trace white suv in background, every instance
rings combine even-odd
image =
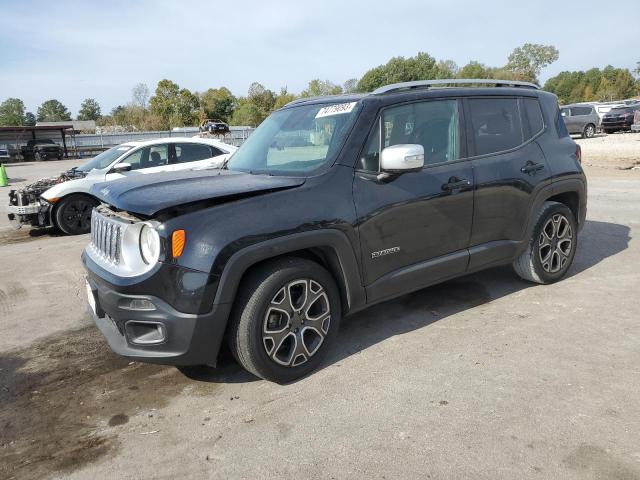
[[[128,142],[112,148],[102,153],[85,163],[57,177],[40,180],[17,191],[11,190],[8,211],[10,220],[18,227],[25,224],[40,227],[56,226],[65,233],[70,235],[90,232],[92,209],[100,203],[89,192],[94,184],[110,181],[129,176],[162,172],[172,172],[197,169],[220,168],[228,157],[238,149],[233,146],[216,140],[200,138],[180,138],[172,137],[138,142]]]

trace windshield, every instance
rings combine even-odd
[[[228,163],[228,169],[277,175],[307,175],[332,161],[339,150],[343,140],[355,118],[357,101],[347,103],[329,103],[299,106],[276,111],[265,120],[230,159]]]
[[[87,162],[76,168],[79,171],[88,172],[94,169],[103,169],[109,166],[114,161],[132,148],[131,146],[120,145],[112,148],[101,153]]]
[[[617,114],[632,113],[632,108],[624,107],[616,107],[618,108],[613,108],[609,113],[613,114]]]

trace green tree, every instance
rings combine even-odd
[[[98,120],[101,116],[101,110],[100,106],[96,100],[91,98],[86,98],[82,103],[78,115],[77,120]]]
[[[300,97],[310,97],[331,95],[335,95],[343,93],[343,90],[341,86],[335,84],[328,80],[312,79],[308,84],[307,89],[303,90]]]
[[[182,89],[175,83],[167,79],[159,81],[154,94],[149,101],[151,115],[158,117],[160,128],[167,129],[178,126],[190,126],[196,124],[198,117],[199,102],[198,97],[187,89]]]
[[[636,80],[628,69],[615,68],[607,65],[604,69],[593,68],[585,72],[581,71],[563,72],[549,79],[544,85],[544,89],[557,95],[561,103],[566,104],[587,101],[603,101],[622,100],[634,96],[640,92],[640,81]]]
[[[491,78],[491,69],[485,65],[476,61],[471,61],[461,68],[457,73],[457,77],[463,79],[487,79]]]
[[[184,88],[179,91],[175,108],[175,113],[172,117],[171,126],[193,126],[197,124],[199,115],[198,114],[200,104],[197,96],[187,89]]]
[[[228,122],[230,119],[236,106],[237,100],[233,95],[230,90],[225,87],[221,87],[217,89],[211,88],[200,94],[199,96],[202,121],[206,118],[219,119]]]
[[[231,125],[246,126],[250,126],[254,127],[260,124],[265,117],[264,116],[257,106],[246,98],[241,98],[238,103],[238,105],[233,114],[231,120]]]
[[[31,112],[26,112],[25,115],[25,122],[24,124],[28,126],[35,126],[36,124],[36,116]]]
[[[438,78],[443,79],[451,79],[456,77],[459,71],[459,68],[456,63],[452,60],[442,60],[437,63],[437,72]]]
[[[254,82],[249,87],[247,99],[257,107],[264,119],[274,108],[276,96],[274,92],[266,88],[262,85],[260,83]]]
[[[21,126],[25,124],[25,107],[23,101],[17,98],[8,98],[0,104],[0,126]]]
[[[296,95],[288,92],[287,87],[282,87],[280,92],[276,98],[273,109],[276,110],[284,106],[292,101],[296,99]]]
[[[44,102],[37,110],[37,120],[41,122],[51,122],[70,121],[71,117],[70,113],[66,107],[59,101],[55,99],[51,99]]]
[[[410,81],[441,78],[449,73],[444,71],[442,65],[438,65],[435,59],[428,54],[420,51],[415,57],[403,58],[405,57],[392,57],[385,65],[381,65],[367,71],[359,81],[357,87],[358,91],[368,92],[387,84]]]
[[[508,58],[506,69],[512,72],[521,79],[537,83],[537,79],[542,69],[554,62],[559,58],[559,53],[556,47],[550,45],[546,45],[526,43],[521,47],[515,48]]]
[[[149,100],[150,108],[151,112],[156,115],[161,119],[163,129],[169,129],[171,120],[174,115],[175,117],[177,101],[180,90],[179,86],[175,83],[167,79],[164,79],[158,82],[155,93]]]

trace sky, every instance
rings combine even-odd
[[[639,60],[637,28],[631,28],[623,16],[607,15],[601,0],[540,0],[521,2],[494,0],[403,0],[383,1],[369,0],[261,1],[105,0],[65,1],[0,0],[0,102],[9,97],[19,97],[34,114],[41,102],[54,97],[67,106],[75,117],[83,98],[96,98],[106,114],[116,105],[129,103],[133,86],[142,81],[153,91],[158,81],[165,77],[194,92],[226,85],[236,96],[245,95],[253,80],[277,92],[284,86],[298,94],[311,79],[318,78],[341,84],[348,79],[361,77],[368,69],[386,63],[392,56],[413,56],[421,50],[438,59],[452,59],[461,67],[472,59],[491,66],[504,66],[512,49],[525,43],[551,44],[559,48],[560,59],[542,72],[541,82],[563,70],[582,70],[609,65],[633,69]],[[639,0],[616,0],[615,11],[637,16],[640,12]]]

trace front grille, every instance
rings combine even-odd
[[[115,264],[119,264],[121,257],[121,247],[124,224],[101,214],[95,208],[92,213],[91,222],[91,247],[104,259]]]

